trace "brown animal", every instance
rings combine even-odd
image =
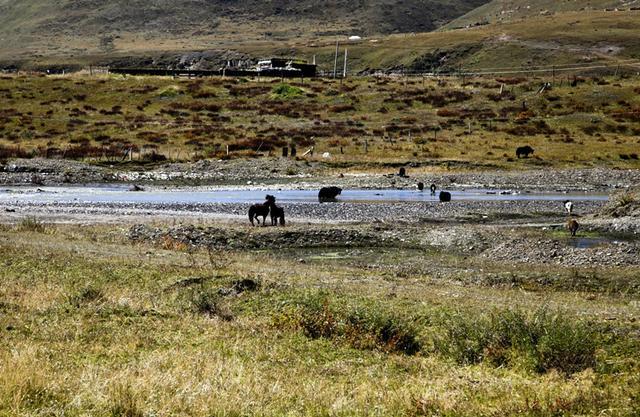
[[[571,233],[571,236],[575,236],[577,231],[579,227],[579,224],[575,219],[571,218],[567,221],[566,226],[567,230]]]

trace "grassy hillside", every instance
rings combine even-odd
[[[123,32],[116,36],[104,36],[100,39],[89,36],[76,36],[72,34],[57,34],[49,39],[24,36],[29,46],[21,46],[20,42],[4,42],[0,48],[0,65],[24,61],[27,66],[43,67],[58,64],[81,67],[91,63],[100,65],[135,66],[155,65],[163,67],[181,62],[206,68],[217,67],[229,60],[249,60],[272,55],[293,56],[310,59],[315,56],[321,70],[333,70],[335,39],[341,39],[343,48],[349,48],[349,69],[351,73],[371,69],[404,68],[408,71],[442,71],[462,69],[471,70],[512,67],[534,67],[571,64],[586,65],[604,61],[613,66],[632,60],[640,60],[640,43],[637,36],[640,30],[640,11],[591,11],[566,12],[551,16],[536,15],[527,19],[479,26],[467,29],[374,36],[365,36],[361,42],[347,42],[346,36],[318,35],[290,36],[286,25],[275,25],[268,19],[253,24],[272,31],[269,38],[257,30],[246,31],[244,26],[234,26],[221,20],[214,33],[195,31],[187,38],[180,33],[164,32],[160,35]],[[306,26],[315,27],[313,21],[300,18],[296,31]],[[22,33],[28,29],[16,28],[12,33]],[[249,38],[239,33],[252,33]],[[0,20],[8,18],[0,14]]]
[[[640,7],[640,1],[636,0],[583,0],[579,1],[571,0],[493,0],[448,23],[445,28],[452,28],[470,26],[486,23],[506,22],[538,16],[551,16],[559,13],[583,11],[587,12],[619,9],[620,10],[627,10],[633,7]]]
[[[607,62],[615,66],[620,60],[640,59],[640,42],[636,34],[640,31],[640,11],[622,12],[597,12],[565,13],[552,17],[540,16],[516,22],[486,25],[473,28],[408,35],[395,35],[380,39],[376,42],[365,42],[348,46],[352,69],[397,67],[403,66],[409,70],[421,71],[444,70],[456,70],[460,67],[470,70],[487,69],[502,69],[512,67],[526,67]],[[306,54],[317,53],[320,63],[332,64],[333,45],[327,44],[323,47],[310,48],[303,46],[299,50]]]
[[[480,79],[425,80],[420,78],[388,79],[309,80],[282,84],[279,79],[254,80],[219,78],[192,80],[163,77],[80,76],[54,77],[0,76],[0,157],[33,155],[101,160],[122,158],[124,150],[133,148],[135,159],[157,153],[173,159],[214,158],[226,157],[227,144],[233,157],[279,154],[280,147],[292,144],[303,150],[315,145],[317,159],[325,152],[331,153],[333,162],[346,163],[413,161],[433,164],[455,161],[472,167],[477,164],[513,168],[530,168],[538,166],[601,166],[638,167],[640,91],[635,78],[621,73],[616,77],[578,79],[574,87],[565,76],[557,76],[552,89],[538,93],[541,84],[554,81],[551,76],[532,78],[502,76]],[[515,159],[515,148],[527,144],[536,148],[535,158]]]
[[[255,0],[235,1],[183,0],[179,1],[157,0],[151,2],[139,0],[124,1],[66,0],[58,2],[49,2],[41,0],[0,0],[0,57],[33,53],[74,55],[95,52],[112,52],[118,48],[119,39],[125,39],[139,43],[161,45],[166,40],[181,39],[188,45],[192,37],[209,37],[210,41],[230,40],[244,42],[263,39],[274,40],[321,37],[339,34],[374,34],[400,32],[422,32],[432,30],[486,2],[488,0],[457,0],[453,1],[435,0],[382,0],[356,1],[336,0],[328,2],[282,0],[267,2]]]

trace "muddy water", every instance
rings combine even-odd
[[[608,236],[601,236],[599,237],[574,237],[567,241],[567,244],[572,247],[578,249],[586,249],[612,244],[618,244],[622,242],[631,242],[635,239],[631,236],[618,237]]]

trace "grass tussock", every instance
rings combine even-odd
[[[632,216],[636,217],[640,216],[640,192],[636,190],[629,190],[614,194],[607,205],[603,208],[602,212],[606,215],[615,217]]]
[[[183,293],[182,298],[182,303],[186,310],[196,314],[212,317],[216,317],[224,321],[230,321],[234,319],[234,315],[228,306],[224,301],[220,292],[205,285],[199,285],[194,287],[186,289]]]
[[[364,303],[353,306],[344,304],[324,292],[308,295],[301,303],[292,321],[310,338],[334,340],[357,349],[382,351],[389,353],[420,354],[424,355],[437,354],[449,358],[462,365],[484,363],[498,367],[506,366],[541,373],[554,370],[567,374],[571,374],[595,367],[597,350],[601,344],[594,330],[585,322],[576,320],[561,312],[552,313],[543,309],[528,314],[517,310],[501,310],[479,317],[472,314],[445,310],[435,310],[426,317],[412,319],[390,312],[380,305]],[[416,325],[418,322],[431,323],[425,327]]]
[[[485,361],[496,366],[515,366],[538,372],[546,372],[554,369],[569,374],[594,367],[596,363],[596,351],[599,347],[597,334],[587,323],[575,320],[560,313],[552,313],[543,309],[529,315],[519,311],[506,310],[495,312],[485,317],[475,319],[466,314],[456,313],[448,314],[442,321],[443,336],[436,338],[435,350],[449,357],[461,364],[473,364]]]
[[[70,305],[75,308],[79,308],[87,304],[98,302],[104,300],[104,294],[102,290],[94,286],[88,286],[83,288],[76,293],[70,296],[68,300]]]
[[[29,232],[44,233],[47,231],[47,227],[45,223],[41,221],[35,216],[27,216],[20,221],[17,228],[21,231]]]
[[[146,415],[139,405],[140,400],[131,386],[122,384],[117,384],[109,389],[109,395],[110,402],[109,409],[109,417],[143,417]]]
[[[326,294],[316,294],[309,297],[303,301],[298,318],[298,323],[305,335],[311,338],[322,338],[339,340],[357,349],[378,350],[390,353],[403,353],[409,355],[414,355],[422,349],[415,330],[407,321],[374,307],[363,306],[358,308],[342,308],[330,300]]]

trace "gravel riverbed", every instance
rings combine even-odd
[[[246,160],[210,160],[191,163],[169,163],[141,169],[122,164],[106,165],[94,165],[75,161],[43,159],[36,158],[11,160],[0,164],[0,184],[9,185],[37,184],[42,185],[102,183],[131,183],[148,184],[234,186],[255,187],[286,187],[292,189],[313,189],[327,185],[335,185],[344,188],[411,188],[421,181],[427,185],[434,183],[442,189],[479,188],[510,189],[525,191],[609,191],[628,188],[640,183],[640,170],[628,170],[601,168],[579,169],[539,169],[527,171],[498,171],[444,172],[429,169],[426,165],[416,168],[407,167],[407,178],[395,175],[399,170],[390,168],[382,172],[342,170],[322,162],[273,158],[266,158]]]
[[[564,214],[561,201],[526,201],[465,201],[445,203],[433,202],[396,202],[356,203],[299,203],[281,204],[286,213],[287,222],[363,222],[380,221],[391,222],[395,221],[418,222],[468,222],[479,223],[508,222],[512,223],[541,222],[563,222]],[[242,218],[248,224],[247,214],[249,205],[232,203],[165,203],[161,204],[139,203],[115,203],[111,202],[99,203],[69,202],[14,202],[0,208],[5,211],[5,216],[11,214],[18,216],[33,213],[46,217],[54,217],[64,215],[96,216],[105,215],[127,216],[156,215],[183,217],[213,217]],[[602,201],[582,201],[578,206],[575,214],[584,215],[597,212],[606,203]]]
[[[567,217],[561,201],[539,200],[461,200],[443,203],[437,201],[313,202],[280,202],[286,213],[287,227],[251,228],[247,216],[249,204],[214,202],[181,203],[175,202],[90,202],[52,199],[6,198],[0,205],[0,222],[18,223],[27,216],[36,216],[40,221],[83,224],[108,223],[128,225],[130,239],[156,241],[167,237],[190,244],[238,249],[330,247],[408,247],[421,249],[449,251],[493,262],[507,262],[511,264],[546,264],[567,267],[614,267],[639,266],[640,208],[636,205],[605,209],[606,201],[576,201],[574,214],[580,223],[579,237],[586,232],[604,237],[581,246],[561,231]],[[34,159],[9,161],[0,166],[0,184],[36,187],[54,185],[115,184],[141,184],[149,190],[190,190],[250,189],[254,190],[289,189],[316,190],[323,185],[335,185],[347,189],[413,189],[418,181],[454,191],[467,189],[512,190],[519,193],[554,192],[616,193],[640,185],[640,171],[597,168],[591,169],[445,173],[408,168],[409,177],[400,177],[391,172],[362,173],[340,172],[321,163],[271,158],[245,161],[204,161],[188,164],[166,164],[142,171],[121,167],[94,166],[78,162]],[[606,237],[614,233],[625,233],[627,238],[620,241]]]

